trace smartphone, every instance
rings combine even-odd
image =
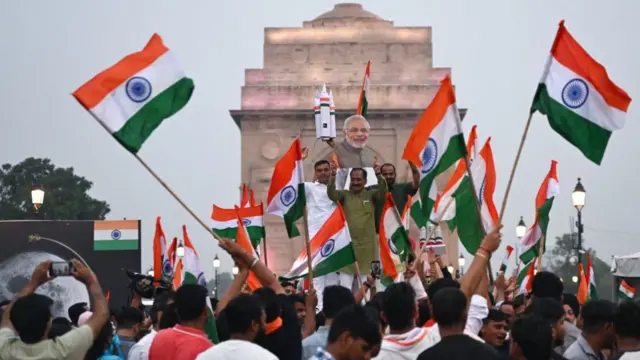
[[[376,260],[372,260],[374,261],[371,261],[371,275],[376,278],[379,278],[381,274],[381,265],[380,261]]]
[[[51,277],[66,276],[70,276],[73,266],[71,262],[52,262],[49,269],[49,276]]]
[[[425,247],[424,248],[424,252],[428,252],[430,250],[428,249],[433,249],[435,253],[435,255],[439,255],[442,256],[446,251],[446,245],[442,244],[444,245],[428,245]]]

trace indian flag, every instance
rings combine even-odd
[[[432,217],[434,220],[439,219],[445,221],[452,219],[455,215],[455,201],[453,195],[461,183],[463,179],[467,174],[466,160],[463,157],[458,163],[454,172],[450,178],[442,193],[437,196],[434,206]],[[471,130],[468,138],[467,139],[467,154],[469,154],[469,158],[470,164],[477,155],[478,149],[477,125],[474,125]]]
[[[311,252],[311,261],[314,278],[335,272],[346,266],[355,263],[355,254],[352,243],[345,216],[341,205],[339,204],[310,242]],[[308,276],[307,249],[303,248],[299,256],[295,261],[288,273],[280,278],[287,280],[292,280]]]
[[[381,280],[386,285],[390,284],[397,280],[398,274],[404,272],[404,263],[412,251],[411,246],[406,229],[403,225],[401,217],[399,215],[392,197],[391,193],[387,193],[381,216],[378,234],[378,243],[383,276]]]
[[[441,81],[441,85],[434,99],[425,110],[416,124],[407,142],[402,158],[410,161],[421,170],[420,185],[421,209],[424,217],[428,219],[433,208],[437,193],[435,178],[443,173],[464,156],[466,151],[453,87],[450,77],[448,76]]]
[[[156,219],[156,225],[153,245],[154,259],[154,279],[158,280],[162,279],[169,280],[173,277],[173,263],[169,257],[169,249],[167,245],[166,240],[161,224],[161,219],[158,215]]]
[[[543,240],[546,233],[549,222],[549,215],[555,196],[559,194],[559,184],[556,169],[557,163],[554,159],[551,163],[551,167],[547,175],[539,188],[536,198],[536,214],[534,224],[530,227],[521,241],[520,254],[520,258],[524,263],[528,263],[532,258],[540,256],[539,251],[540,246],[539,241]]]
[[[248,253],[252,254],[253,257],[259,259],[259,255],[255,247],[252,243],[249,237],[246,225],[246,220],[241,216],[243,209],[236,206],[234,210],[235,219],[236,223],[237,231],[235,235],[236,242]],[[253,271],[250,271],[248,276],[246,280],[246,283],[251,291],[254,291],[262,286],[259,280]]]
[[[207,282],[195,248],[191,242],[186,229],[186,225],[183,225],[184,255],[182,262],[182,276],[182,285],[187,284],[197,284],[206,288]],[[204,331],[213,343],[219,343],[214,314],[212,306],[208,295],[206,298],[207,312],[208,316]]]
[[[624,280],[623,279],[620,285],[618,293],[619,297],[625,299],[629,300],[633,300],[634,297],[636,292],[636,289],[629,284]]]
[[[594,300],[598,299],[597,287],[596,286],[595,274],[592,262],[592,258],[589,252],[586,253],[587,259],[587,268],[586,281],[589,287],[588,290],[588,300]]]
[[[508,261],[514,249],[511,245],[507,245],[506,248],[505,254],[501,263],[501,265],[499,269],[499,272],[504,273],[506,272]]]
[[[139,250],[140,228],[140,220],[104,220],[102,221],[94,221],[94,251],[110,251]]]
[[[465,175],[453,195],[455,202],[455,217],[447,222],[450,229],[457,229],[458,236],[462,244],[469,253],[474,255],[486,233],[492,230],[498,222],[498,214],[493,199],[496,183],[496,173],[493,154],[490,142],[492,138],[488,138],[471,166],[471,174],[478,194],[474,194],[469,177]],[[480,219],[478,215],[476,201],[480,207]]]
[[[304,182],[301,146],[299,138],[296,138],[287,152],[276,164],[273,173],[267,199],[268,204],[267,209],[268,213],[283,217],[289,238],[300,235],[294,222],[303,216],[306,200]]]
[[[418,228],[426,227],[427,223],[427,219],[423,213],[421,203],[420,192],[418,188],[417,194],[411,199],[410,216]]]
[[[531,292],[532,288],[532,282],[535,275],[535,269],[536,259],[534,258],[533,260],[523,267],[518,274],[516,281],[516,284],[518,288],[518,295],[523,294],[527,294]]]
[[[143,50],[127,56],[111,67],[98,74],[75,91],[73,95],[81,105],[91,113],[126,149],[135,154],[139,151],[145,141],[161,123],[184,107],[191,97],[194,87],[193,81],[187,77],[171,51],[164,45],[160,36],[155,33]]]
[[[405,206],[400,215],[402,223],[402,224],[408,232],[410,228],[410,223],[411,215],[410,217],[411,210],[412,204],[411,206],[412,198],[409,194],[407,197],[407,201],[405,204]]]
[[[369,84],[370,80],[370,67],[371,61],[368,61],[366,66],[365,73],[362,86],[359,97],[358,105],[356,114],[362,116],[366,118],[367,116],[368,105],[368,101],[367,97]]]
[[[237,215],[241,217],[249,237],[254,247],[259,246],[261,239],[265,239],[265,230],[263,218],[263,207],[261,203],[260,205],[256,206],[238,207],[236,215],[236,209],[225,209],[214,205],[211,217],[212,219],[212,227],[213,231],[222,237],[231,239],[235,238],[238,228]]]
[[[531,107],[532,112],[538,111],[547,116],[550,126],[561,136],[576,147],[590,160],[599,165],[603,158],[611,133],[624,127],[626,114],[631,98],[609,78],[606,69],[588,54],[572,36],[564,26],[564,21],[561,21],[546,66]]]

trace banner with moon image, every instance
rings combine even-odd
[[[24,221],[0,221],[0,296],[0,300],[11,300],[26,284],[36,266],[43,261],[49,260],[62,262],[75,258],[86,263],[95,272],[104,291],[110,290],[110,308],[117,308],[126,305],[130,297],[129,280],[124,270],[140,271],[141,262],[140,231],[140,220],[70,221],[54,221],[26,220]],[[53,316],[68,317],[67,310],[71,305],[80,302],[90,303],[87,288],[72,276],[55,278],[39,288],[36,292],[48,296],[54,300]]]

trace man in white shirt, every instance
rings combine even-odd
[[[259,298],[255,295],[246,294],[242,294],[229,302],[225,309],[227,328],[229,332],[230,336],[229,340],[220,343],[199,354],[195,360],[207,360],[211,359],[222,360],[248,359],[257,360],[279,360],[274,354],[254,343],[257,336],[264,336],[266,321],[266,315]]]
[[[165,311],[175,312],[175,309],[169,305],[173,304],[173,292],[165,292],[155,297],[154,300],[151,311],[151,317],[154,325],[150,332],[139,340],[136,344],[131,347],[127,356],[127,360],[149,360],[149,350],[157,332],[158,331],[165,328],[172,328],[177,322],[177,320],[175,314],[167,314],[167,316],[172,318],[176,321],[165,321],[166,326],[161,326],[161,322]]]
[[[329,161],[325,160],[319,160],[314,165],[314,182],[305,182],[305,187],[308,217],[309,235],[310,241],[324,224],[329,216],[333,213],[337,206],[333,201],[328,198],[327,191],[327,187],[331,173],[331,167]],[[318,297],[317,312],[321,311],[323,307],[323,292],[326,287],[339,284],[339,274],[334,273],[313,279],[313,285]]]

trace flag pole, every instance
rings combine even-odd
[[[308,275],[309,285],[309,290],[313,289],[313,272],[311,255],[311,251],[309,235],[308,218],[308,213],[306,204],[305,204],[303,212],[304,239],[306,248],[307,256]]]
[[[531,122],[533,114],[531,111],[527,120],[521,139],[519,146],[510,175],[505,192],[503,199],[501,208],[499,216],[499,221],[501,224],[505,211],[508,198],[513,181],[516,169],[518,165],[523,148],[525,142],[527,137]]]
[[[268,268],[267,246],[266,243],[266,237],[265,237],[261,239],[263,245],[264,259],[265,266]]]
[[[135,153],[130,152],[157,181],[173,196],[176,201],[181,204],[184,209],[201,225],[205,228],[207,232],[211,234],[216,240],[220,241],[223,239],[213,231],[213,229],[206,225],[206,223],[198,217],[192,209],[188,206],[184,202],[152,169],[146,164],[146,162]],[[111,132],[106,126],[93,112],[87,111],[108,133],[112,136]]]
[[[543,234],[540,239],[538,252],[539,252],[538,256],[537,271],[541,271],[542,269],[542,259],[544,247],[545,236]]]

